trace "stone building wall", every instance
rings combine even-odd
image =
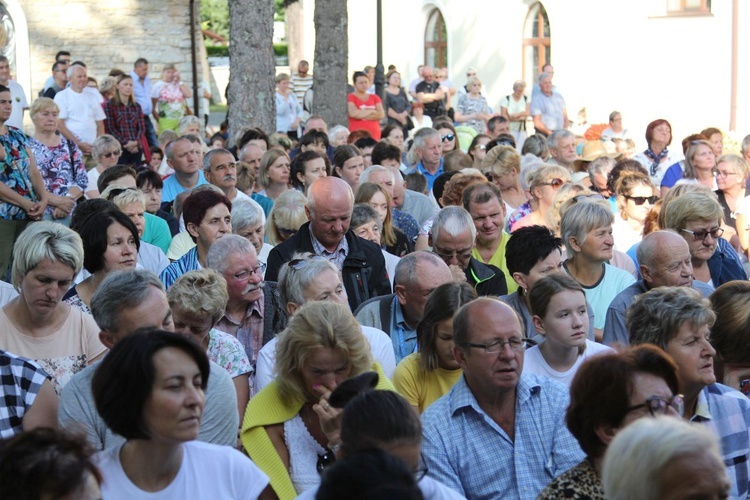
[[[36,96],[50,74],[55,53],[59,50],[69,50],[73,60],[83,60],[87,65],[89,75],[100,81],[114,67],[130,72],[137,57],[144,57],[150,62],[150,76],[153,82],[159,79],[163,64],[176,63],[182,79],[192,88],[189,0],[111,0],[103,2],[99,0],[23,0],[22,7],[28,21],[32,98]],[[202,78],[201,58],[198,54],[198,81]],[[197,23],[199,20],[199,0],[195,1]],[[196,32],[200,44],[200,30],[197,26]]]

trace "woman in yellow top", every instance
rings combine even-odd
[[[437,287],[431,294],[426,304],[424,318],[417,327],[417,335],[419,352],[409,355],[400,362],[395,371],[393,382],[397,391],[403,395],[420,414],[432,403],[448,392],[463,373],[453,355],[454,344],[453,339],[453,317],[460,307],[478,297],[474,288],[465,282],[450,282]]]
[[[276,352],[276,379],[260,391],[248,404],[242,428],[241,438],[243,446],[254,463],[270,477],[271,486],[280,500],[293,499],[306,490],[317,486],[320,481],[319,472],[335,454],[331,451],[340,445],[341,410],[329,405],[328,399],[332,391],[343,381],[367,371],[377,371],[379,375],[378,389],[394,389],[377,363],[373,363],[369,345],[359,325],[347,306],[325,301],[317,301],[303,305],[291,319],[286,330],[279,334]]]

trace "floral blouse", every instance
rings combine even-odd
[[[83,163],[82,154],[76,145],[61,135],[61,142],[59,146],[49,147],[34,138],[29,138],[29,144],[36,160],[38,168],[42,176],[47,191],[58,196],[65,196],[71,187],[78,186],[83,193],[87,190],[88,184],[87,172]],[[45,213],[52,214],[54,207],[48,206]]]
[[[178,120],[183,117],[185,112],[184,97],[179,85],[176,82],[168,83],[164,81],[158,81],[152,88],[152,98],[158,99],[156,103],[158,114],[161,118],[174,119]]]
[[[209,333],[209,342],[207,350],[208,358],[226,370],[232,378],[245,374],[253,373],[253,370],[243,346],[238,339],[229,334],[213,328]]]
[[[18,129],[8,126],[8,133],[0,136],[0,144],[5,150],[5,159],[0,162],[0,181],[23,197],[36,202],[36,196],[33,190],[29,173],[30,161],[27,149],[29,145],[29,138]],[[27,220],[27,215],[23,208],[7,202],[0,202],[0,218],[7,220]]]

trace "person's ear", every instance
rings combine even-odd
[[[394,288],[394,292],[396,295],[400,304],[403,305],[406,303],[406,287],[402,285],[395,285]]]
[[[595,426],[594,431],[601,442],[607,445],[613,440],[616,434],[619,429],[603,424]]]
[[[532,318],[532,322],[533,322],[535,328],[540,335],[545,336],[546,336],[546,331],[542,318],[536,315],[535,314]]]
[[[311,211],[308,206],[309,205],[305,205],[304,208],[306,216],[309,222],[311,219]]]
[[[298,181],[304,185],[304,176],[302,172],[297,172],[296,176],[297,176]]]
[[[464,369],[466,368],[466,354],[462,348],[458,345],[454,345],[453,352],[454,358],[461,368]]]
[[[288,314],[290,317],[294,315],[296,311],[299,307],[295,302],[288,302],[286,305],[286,309]]]
[[[189,234],[195,238],[198,238],[197,226],[193,223],[192,222],[186,224],[186,228]]]
[[[113,333],[104,331],[99,331],[99,339],[102,344],[109,349],[113,348],[117,341],[116,337]]]
[[[525,291],[528,292],[528,288],[525,275],[519,272],[514,272],[513,274],[512,272],[512,277],[517,284],[521,288]]]
[[[568,240],[569,246],[577,253],[581,251],[581,246],[578,244],[577,239],[575,236],[570,236]],[[571,257],[573,256],[569,256],[567,257]]]
[[[639,264],[639,268],[640,274],[644,281],[648,283],[652,283],[653,281],[653,277],[651,273],[650,267],[643,264]]]

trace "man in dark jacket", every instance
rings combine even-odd
[[[476,289],[478,295],[483,296],[491,295],[498,296],[507,295],[507,286],[504,273],[495,266],[482,263],[471,256],[476,236],[476,229],[469,213],[461,207],[455,206],[449,206],[440,210],[434,219],[429,238],[429,243],[433,250],[452,270],[457,280],[463,278]]]
[[[305,210],[310,222],[304,224],[294,236],[272,249],[269,255],[265,279],[276,282],[280,267],[286,262],[290,261],[295,253],[309,252],[327,258],[342,271],[342,279],[348,295],[350,308],[354,311],[363,302],[375,296],[391,294],[391,288],[381,249],[375,244],[348,232],[353,206],[354,197],[350,187],[345,181],[336,177],[324,177],[315,181],[308,190],[308,199]]]

